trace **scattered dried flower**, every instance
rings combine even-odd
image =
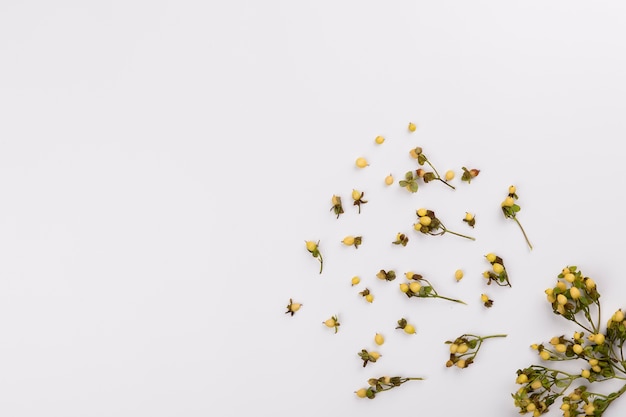
[[[435,215],[434,211],[422,208],[416,211],[416,214],[418,218],[418,222],[414,224],[414,229],[420,233],[436,236],[445,234],[446,232],[452,234],[471,240],[475,240],[475,238],[457,233],[447,229],[441,221]]]
[[[391,281],[395,280],[396,276],[396,274],[394,270],[386,271],[382,269],[376,274],[376,277],[382,280]]]
[[[481,170],[476,169],[472,169],[468,170],[466,167],[462,167],[463,173],[461,179],[463,181],[469,182],[470,184],[472,179],[479,175],[480,171]]]
[[[359,357],[363,360],[363,367],[364,367],[370,362],[375,363],[382,355],[379,353],[375,351],[370,352],[365,349],[363,349],[358,353]]]
[[[513,219],[517,223],[523,234],[527,244],[531,251],[533,248],[528,238],[524,229],[521,224],[517,218],[517,213],[521,210],[520,206],[515,203],[518,198],[516,191],[516,187],[512,185],[508,189],[509,193],[505,199],[501,204],[501,207],[504,215],[506,218]]]
[[[407,271],[406,276],[410,281],[404,284],[407,286],[400,285],[400,290],[409,298],[415,297],[422,298],[438,298],[458,303],[467,304],[463,301],[439,295],[432,285],[428,280],[424,279],[422,275]]]
[[[365,298],[366,301],[370,303],[372,303],[374,299],[374,296],[373,296],[368,288],[366,288],[358,294]]]
[[[473,228],[475,225],[475,218],[474,214],[468,212],[467,211],[463,220],[465,222],[471,227]]]
[[[320,262],[320,269],[319,273],[321,274],[323,269],[323,258],[321,253],[319,249],[319,240],[318,242],[310,241],[305,241],[306,245],[306,248],[310,254]]]
[[[341,200],[341,197],[337,196],[338,195],[333,195],[331,199],[332,205],[331,209],[329,209],[335,213],[338,219],[340,215],[344,213],[344,211]]]
[[[401,318],[401,319],[397,321],[398,327],[397,325],[396,329],[401,329],[407,334],[415,334],[416,331],[415,328],[412,324],[409,324],[405,318]]]
[[[340,324],[336,315],[335,315],[331,317],[323,322],[323,323],[326,327],[333,328],[334,328],[334,332],[337,333],[339,328]]]
[[[345,237],[342,241],[343,244],[347,246],[353,246],[358,249],[358,248],[362,243],[362,236],[354,236],[350,235]]]
[[[491,338],[495,338],[506,337],[506,334],[499,334],[487,336],[479,336],[471,334],[463,334],[455,339],[454,341],[446,341],[445,344],[449,344],[450,357],[446,363],[446,367],[456,366],[462,369],[466,368],[473,363],[484,341]]]
[[[301,307],[303,305],[300,303],[294,303],[292,299],[290,297],[289,303],[287,306],[287,311],[284,313],[289,314],[291,314],[292,317]]]
[[[425,378],[417,377],[392,377],[385,376],[378,378],[372,378],[368,380],[369,387],[360,389],[354,392],[360,398],[374,399],[377,394],[398,387],[406,382],[416,380],[422,380]]]
[[[398,245],[406,246],[408,243],[409,239],[405,234],[401,233],[397,233],[396,240],[392,242],[393,244]]]
[[[490,253],[484,256],[492,266],[492,271],[483,271],[483,277],[487,279],[487,285],[489,285],[493,282],[500,286],[507,286],[511,287],[506,269],[502,258],[492,253]]]
[[[361,205],[367,203],[367,201],[363,200],[364,192],[359,191],[355,189],[353,189],[352,193],[353,205],[357,206],[358,207],[358,211],[359,215],[361,211]]]

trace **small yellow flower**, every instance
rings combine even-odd
[[[452,343],[449,348],[451,354],[456,354],[458,349],[459,345]]]
[[[421,287],[420,283],[416,281],[414,281],[410,283],[409,286],[410,291],[414,293],[418,293],[420,291]]]
[[[565,344],[560,343],[555,346],[555,350],[559,353],[565,353],[567,349]]]
[[[509,194],[515,194],[516,192],[516,187],[512,185],[509,188]]]
[[[462,343],[458,345],[457,352],[459,354],[463,354],[467,352],[469,350],[469,346],[465,343]]]
[[[483,294],[485,293],[481,294],[481,302],[486,303],[489,301],[489,297],[485,294]]]
[[[358,158],[357,158],[355,163],[358,168],[364,168],[368,166],[369,164],[365,158],[361,157],[360,157]]]
[[[409,324],[407,324],[403,329],[405,333],[410,334],[415,334],[415,327],[413,325]]]
[[[380,346],[380,345],[384,344],[384,342],[385,340],[383,335],[377,332],[374,338],[375,343]]]
[[[581,371],[581,377],[585,378],[589,378],[591,374],[589,370],[587,369],[585,369]]]
[[[334,327],[336,323],[336,320],[333,318],[329,318],[323,323],[328,327]]]
[[[496,255],[494,253],[490,253],[486,255],[486,259],[491,263],[495,262],[496,259]]]
[[[573,352],[579,355],[583,352],[584,349],[583,349],[582,345],[578,344],[574,344],[572,347]]]
[[[500,274],[504,271],[504,268],[502,264],[498,263],[494,263],[492,267],[493,268],[493,272],[499,275]]]
[[[461,269],[457,269],[454,275],[457,282],[461,280],[463,278],[464,274],[462,270]]]
[[[624,319],[624,314],[621,310],[617,310],[612,317],[612,319],[614,322],[621,323]]]
[[[571,287],[573,288],[570,288],[570,295],[573,300],[576,300],[580,298],[581,294],[579,289],[575,287]]]
[[[427,209],[423,208],[419,208],[416,213],[419,217],[423,217],[427,215]]]
[[[585,285],[587,289],[587,290],[591,290],[595,288],[596,286],[595,282],[593,279],[589,278],[588,277],[585,281]]]
[[[359,284],[360,282],[360,277],[356,276],[354,276],[351,280],[351,285],[354,286]]]
[[[451,181],[455,176],[455,172],[452,170],[448,170],[445,174],[445,180],[447,181]]]
[[[389,175],[385,177],[385,184],[389,186],[393,184],[394,180],[394,178],[390,173]]]
[[[550,353],[548,351],[544,350],[542,350],[539,354],[540,358],[544,360],[549,360],[550,358]]]
[[[466,212],[465,216],[465,220],[469,222],[470,221],[474,219],[474,215],[472,213]]]
[[[411,132],[415,132],[417,127],[415,123],[410,122],[408,125],[408,130]]]
[[[566,297],[562,294],[558,294],[557,299],[557,301],[559,305],[563,305],[567,304],[567,297]]]
[[[366,398],[367,394],[367,389],[365,388],[361,388],[355,392],[357,396],[357,397],[362,398]]]
[[[431,218],[427,216],[424,216],[419,218],[419,223],[424,226],[428,226],[431,224],[432,220]]]
[[[466,361],[465,359],[461,359],[457,361],[456,364],[457,367],[462,369],[466,367]]]
[[[351,246],[354,244],[355,240],[354,236],[346,236],[342,241],[343,244],[347,246]]]
[[[375,139],[375,143],[380,145],[380,144],[384,143],[385,139],[384,137],[379,135]]]
[[[306,247],[309,252],[314,252],[317,248],[318,246],[316,242],[312,241],[306,241]]]
[[[373,352],[369,352],[369,356],[374,359],[374,361],[378,360],[382,355],[379,355],[381,354],[375,351],[371,351]]]
[[[567,282],[572,283],[573,283],[575,279],[575,275],[571,273],[568,273],[564,275],[564,278]]]
[[[501,203],[502,207],[512,207],[515,203],[514,199],[512,197],[508,196],[509,197],[506,197],[504,201]]]
[[[365,297],[365,298],[367,302],[372,303],[374,299],[374,296],[371,294],[367,294]]]
[[[531,384],[531,388],[535,390],[536,390],[542,387],[542,381],[539,379],[535,379]]]
[[[604,343],[605,342],[605,338],[604,334],[600,333],[596,333],[598,334],[593,335],[593,340],[590,335],[590,340],[592,340],[595,344],[600,345]]]
[[[362,197],[362,192],[359,191],[355,189],[353,189],[352,194],[351,193],[353,200],[357,201],[358,200]]]
[[[409,285],[406,283],[401,283],[399,285],[401,292],[406,293],[409,291]]]
[[[517,377],[516,382],[518,384],[525,384],[527,381],[528,383],[528,377],[527,375],[522,373]]]

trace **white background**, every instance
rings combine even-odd
[[[3,0],[0,4],[0,412],[4,416],[191,416],[392,414],[517,416],[511,397],[516,370],[538,361],[528,345],[577,330],[551,313],[543,293],[564,266],[573,263],[598,282],[606,312],[623,307],[624,207],[622,143],[626,134],[626,4],[619,1],[305,1],[164,1],[56,2]],[[457,170],[456,192],[434,182],[413,195],[381,182],[390,171],[397,177],[416,166],[406,152],[419,144],[440,171]],[[469,305],[402,297],[396,285],[375,279],[378,269],[421,272],[442,294],[464,299]],[[448,348],[442,342],[465,332],[510,335],[486,343],[475,364],[465,370],[444,368]],[[476,236],[475,243],[452,236],[428,237],[410,231],[418,207],[431,207],[450,229]],[[352,394],[370,378],[387,374],[426,377],[366,401]],[[511,183],[518,186],[520,219],[536,249],[530,253],[516,224],[502,217],[499,205]],[[489,267],[483,256],[492,250],[504,258],[513,288],[487,287],[480,273]],[[387,336],[380,361],[363,368],[356,352],[372,346],[376,331]],[[323,275],[304,247],[304,240],[319,240],[326,261]],[[352,187],[364,190],[368,201],[359,216],[349,202]],[[338,220],[329,212],[332,193],[343,196],[346,213]],[[416,324],[417,334],[410,337],[393,328],[401,316]],[[460,166],[480,168],[482,173],[469,185],[460,181]],[[358,251],[338,243],[347,233],[365,236]],[[342,325],[336,336],[320,322],[337,313]],[[293,318],[283,313],[290,297],[305,304]],[[411,233],[406,249],[389,244],[399,231]],[[371,306],[356,294],[367,286],[377,297]],[[474,231],[461,221],[466,210],[477,213]],[[605,416],[623,415],[626,399],[620,399]],[[364,170],[354,169],[354,158],[364,155],[372,164]],[[484,291],[496,302],[488,311],[478,300]],[[360,275],[364,283],[356,289],[349,284],[352,275]],[[457,267],[466,270],[463,282],[452,279]],[[388,139],[381,147],[372,142],[379,133]],[[410,120],[419,125],[412,135],[405,128]]]

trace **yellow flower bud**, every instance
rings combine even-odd
[[[469,350],[469,346],[465,343],[462,343],[458,345],[457,352],[459,354],[463,354],[467,352]]]
[[[412,158],[417,159],[419,158],[419,156],[415,148],[409,151],[409,154]]]
[[[362,398],[366,398],[367,394],[367,389],[363,388],[361,388],[355,392],[357,396],[357,397]]]
[[[597,373],[600,373],[602,369],[599,365],[596,365],[592,367],[592,370]]]
[[[389,175],[385,177],[385,184],[389,186],[393,184],[394,180],[394,178],[390,173]]]
[[[383,335],[382,334],[376,333],[375,337],[374,338],[375,343],[380,346],[381,345],[383,344],[385,340]]]
[[[558,294],[557,299],[557,301],[559,305],[563,305],[567,304],[567,297],[566,297],[562,294]]]
[[[488,279],[490,278],[490,274],[489,271],[484,271],[482,275],[483,275],[484,278]]]
[[[431,218],[427,216],[424,216],[419,218],[419,223],[424,226],[428,226],[431,224],[432,220]]]
[[[405,273],[405,277],[410,280],[414,278],[415,273],[411,271]]]
[[[555,336],[551,338],[549,342],[551,345],[555,346],[560,343],[560,338],[556,336]]]
[[[579,289],[575,287],[572,287],[570,290],[570,295],[573,300],[576,300],[580,298],[581,294]]]
[[[531,388],[535,390],[536,390],[542,387],[542,381],[538,379],[535,379],[531,384]]]
[[[566,345],[561,343],[555,346],[555,350],[559,353],[565,353],[566,351]]]
[[[408,130],[411,132],[415,132],[417,127],[414,123],[410,122],[408,125]]]
[[[375,138],[375,142],[376,144],[380,144],[384,143],[385,139],[384,137],[379,135]]]
[[[351,284],[352,286],[357,285],[360,283],[360,277],[356,276],[354,276],[351,280]]]
[[[539,348],[538,344],[533,344],[529,347],[531,347],[531,349],[536,350],[538,350],[538,346]]]
[[[453,354],[457,353],[458,347],[458,345],[454,343],[451,343],[449,349],[451,354]]]
[[[336,320],[332,317],[324,321],[324,325],[326,325],[328,327],[334,327],[336,324]]]
[[[564,277],[565,281],[570,282],[568,283],[573,283],[575,279],[575,275],[571,273],[567,273],[569,274],[565,274]]]
[[[379,355],[381,354],[375,351],[371,351],[373,352],[369,352],[369,356],[375,360],[377,360],[383,355]]]
[[[466,367],[466,363],[465,359],[460,359],[460,360],[456,362],[456,366],[462,369]]]
[[[516,192],[516,187],[512,185],[509,188],[509,194],[515,194]]]
[[[585,378],[589,378],[591,374],[589,370],[585,369],[581,371],[581,377]]]
[[[597,333],[593,339],[593,342],[599,345],[603,344],[605,342],[605,338],[604,334],[600,333]]]
[[[599,362],[597,359],[593,358],[588,361],[589,365],[593,367],[593,366],[597,366]]]
[[[508,196],[509,197],[506,197],[504,201],[501,203],[502,207],[512,207],[515,203],[514,199],[512,197]]]
[[[590,403],[583,407],[584,412],[585,410],[585,415],[592,416],[590,415],[594,415],[595,411],[595,406],[591,403]]]
[[[318,246],[316,242],[312,241],[306,241],[306,247],[309,252],[314,252],[317,248]]]
[[[457,269],[455,272],[454,276],[457,282],[461,280],[463,278],[464,274],[462,270],[461,269]]]
[[[585,283],[587,290],[591,290],[595,288],[596,286],[595,282],[593,279],[589,278],[588,277],[586,281],[585,279]]]
[[[524,384],[529,381],[527,375],[522,373],[516,379],[516,383],[519,384]]]
[[[374,296],[371,294],[367,294],[365,297],[365,298],[367,302],[372,303],[374,299]]]
[[[291,303],[289,309],[289,310],[293,312],[297,312],[301,307],[301,303]]]
[[[415,334],[415,327],[413,325],[409,324],[407,324],[403,329],[405,333],[410,334]]]
[[[350,246],[354,244],[355,240],[356,239],[352,236],[346,236],[342,241],[343,244],[347,246]]]
[[[420,290],[421,286],[419,282],[415,281],[414,281],[410,283],[409,286],[410,291],[414,293],[418,293]]]
[[[416,231],[420,232],[422,227],[422,225],[418,222],[413,225],[415,231]]]
[[[623,321],[624,319],[624,314],[621,310],[617,310],[612,317],[612,320],[615,322],[619,323]]]
[[[358,168],[364,168],[368,166],[369,165],[366,159],[362,157],[358,157],[360,158],[357,158],[355,163]]]
[[[572,347],[573,352],[579,355],[583,352],[584,349],[583,349],[582,345],[578,344],[574,344]]]
[[[455,172],[451,170],[447,170],[445,174],[445,180],[448,181],[453,180],[455,176]]]
[[[359,191],[353,188],[352,195],[353,200],[357,201],[358,200],[362,197],[362,192]]]
[[[417,210],[416,214],[420,217],[422,217],[427,215],[427,209],[423,208],[421,208]]]
[[[465,216],[465,220],[469,222],[470,221],[474,219],[474,215],[468,212],[466,212]]]
[[[562,291],[565,291],[567,289],[567,285],[563,282],[562,281],[558,281],[556,285],[556,287]]]
[[[563,268],[562,272],[562,276],[563,274],[564,276],[570,273],[571,272],[569,268],[568,267],[564,267],[566,268]]]
[[[498,275],[502,273],[504,270],[504,268],[502,264],[498,263],[494,263],[492,267],[493,267],[493,272]]]
[[[566,411],[570,410],[570,404],[566,403],[563,403],[560,408],[562,411]]]
[[[333,195],[331,199],[331,200],[333,206],[337,205],[341,204],[340,203],[339,199],[337,195]]]
[[[544,360],[549,360],[550,358],[550,353],[548,351],[544,350],[542,350],[539,354],[540,358]]]
[[[496,259],[496,255],[494,253],[490,253],[486,255],[486,259],[491,263],[495,262]]]
[[[526,410],[528,412],[532,412],[536,411],[536,407],[534,403],[531,403],[527,405]]]
[[[485,303],[489,301],[489,297],[485,294],[481,294],[481,302]]]
[[[406,293],[407,293],[409,289],[409,285],[406,283],[401,283],[399,285],[401,292]]]

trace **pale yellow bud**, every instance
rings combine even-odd
[[[555,350],[559,353],[565,353],[566,351],[566,345],[561,343],[555,346]]]
[[[427,209],[423,208],[421,208],[417,210],[416,214],[420,217],[422,217],[427,215]]]
[[[494,253],[490,253],[485,256],[487,260],[491,263],[495,262],[496,259],[496,255]]]
[[[454,276],[457,282],[461,280],[463,278],[464,274],[462,270],[461,269],[457,269],[459,270],[456,270]]]
[[[421,286],[419,282],[414,281],[409,284],[409,288],[411,292],[415,293],[419,293]]]
[[[465,220],[468,221],[470,221],[474,219],[474,215],[468,212],[466,212],[465,216]]]
[[[504,201],[501,203],[502,207],[512,207],[515,203],[514,199],[512,197],[508,196],[509,197],[506,197]]]
[[[449,349],[451,354],[453,354],[457,353],[458,347],[458,345],[453,343],[451,343]]]
[[[376,333],[375,337],[374,338],[375,343],[380,346],[381,345],[383,344],[385,340],[383,335],[382,334]]]
[[[367,302],[372,303],[374,299],[374,296],[372,294],[368,294],[363,298],[365,298]]]
[[[525,384],[527,381],[528,383],[528,377],[527,375],[522,373],[516,379],[516,383],[519,384]]]
[[[578,344],[574,344],[572,347],[573,352],[579,355],[583,352],[584,349],[583,349],[582,345]]]
[[[570,290],[570,295],[572,299],[576,300],[580,298],[581,294],[579,289],[575,287],[572,287]]]
[[[581,371],[581,377],[585,378],[589,378],[591,374],[589,370],[585,369]]]
[[[565,280],[570,283],[573,283],[575,279],[575,275],[571,273],[567,273],[569,274],[565,274],[564,277]]]
[[[350,246],[354,244],[355,240],[356,239],[352,236],[346,236],[342,241],[343,244],[347,246]]]
[[[366,159],[362,157],[358,157],[360,158],[357,158],[355,163],[358,168],[364,168],[368,166],[369,165]]]
[[[417,127],[415,123],[410,122],[408,125],[408,130],[411,132],[415,132]]]
[[[353,188],[352,195],[353,200],[357,201],[358,200],[362,197],[362,192],[359,191]]]
[[[380,353],[379,353],[375,351],[371,351],[373,352],[369,352],[369,356],[373,358],[374,360],[378,360],[381,356]]]
[[[457,352],[459,354],[463,354],[467,352],[469,350],[469,346],[465,343],[462,343],[458,345]]]
[[[618,323],[623,321],[624,319],[624,314],[621,310],[617,310],[612,317],[612,319],[613,321]]]
[[[385,139],[384,137],[379,135],[375,138],[375,142],[376,144],[380,144],[384,143]]]
[[[566,296],[562,294],[558,294],[557,299],[557,301],[559,305],[563,305],[567,304],[567,300],[568,301]]]
[[[351,280],[351,284],[352,286],[357,285],[360,283],[360,277],[356,276],[354,276]]]
[[[502,264],[498,263],[494,263],[492,267],[495,274],[500,275],[504,270],[504,268]]]
[[[314,252],[317,248],[318,246],[316,242],[312,241],[306,241],[306,247],[309,252]]]
[[[489,301],[489,297],[485,294],[481,294],[481,302],[485,303]]]
[[[385,177],[385,184],[389,186],[393,184],[394,180],[394,178],[390,173],[389,175]]]
[[[403,329],[405,333],[410,334],[415,334],[415,327],[413,325],[409,324],[407,324]]]
[[[542,350],[539,354],[540,358],[544,360],[549,360],[550,358],[550,353],[548,351],[544,350]]]
[[[401,283],[399,285],[401,292],[406,293],[409,291],[409,285],[406,283]]]
[[[367,389],[363,388],[361,388],[355,392],[357,396],[357,397],[362,398],[366,398],[367,394]]]
[[[542,381],[538,379],[535,379],[531,384],[531,388],[535,390],[536,390],[542,387]]]
[[[462,369],[466,367],[466,363],[465,359],[460,359],[460,360],[456,362],[456,366]]]
[[[589,278],[585,281],[585,283],[587,290],[591,290],[595,288],[596,286],[595,282],[593,279]]]
[[[428,226],[431,224],[432,220],[431,218],[427,216],[424,216],[419,218],[419,223],[424,226]]]
[[[333,205],[333,206],[341,204],[340,203],[340,201],[338,196],[337,195],[333,195],[331,201]]]
[[[515,194],[516,192],[516,187],[512,185],[509,188],[509,194]]]
[[[448,170],[445,174],[445,180],[448,181],[453,180],[455,176],[455,172],[451,170]]]
[[[567,289],[567,285],[563,282],[562,281],[558,281],[556,285],[556,287],[562,291],[565,291]]]
[[[336,324],[336,320],[334,318],[330,318],[325,321],[324,320],[324,325],[326,325],[328,327],[334,327]]]

